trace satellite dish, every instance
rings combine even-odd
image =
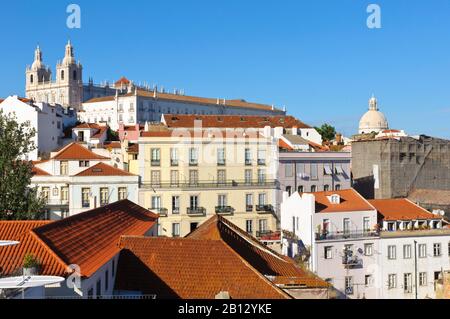
[[[358,253],[362,255],[364,252],[362,248],[359,248],[358,251]]]
[[[9,246],[17,245],[21,242],[15,241],[0,241],[0,247]]]
[[[0,289],[23,289],[27,288],[40,287],[48,285],[56,284],[64,281],[66,279],[62,277],[50,276],[17,276],[19,277],[1,278],[0,281]]]

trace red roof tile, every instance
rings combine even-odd
[[[353,189],[346,189],[348,190],[331,191],[323,192],[319,192],[311,193],[315,196],[316,206],[316,213],[328,213],[362,211],[372,211],[376,209],[373,206],[357,192]],[[328,197],[335,194],[340,196],[340,204],[335,204],[331,203]]]
[[[223,291],[228,292],[233,299],[284,299],[290,297],[257,272],[222,241],[189,239],[122,237],[120,247],[124,249],[120,256],[116,285],[115,289],[135,291],[139,290],[146,294],[156,294],[159,299],[173,298],[192,299],[214,299],[217,294]]]
[[[193,128],[196,121],[202,121],[202,128],[263,128],[267,126],[273,127],[294,128],[292,127],[303,128],[311,128],[310,126],[291,116],[251,116],[229,115],[178,115],[165,114],[164,117],[166,124],[169,128]]]
[[[0,221],[0,239],[18,241],[21,243],[15,246],[0,247],[0,276],[10,276],[20,274],[24,257],[28,254],[33,254],[39,261],[41,265],[41,275],[53,275],[60,276],[66,274],[66,265],[62,262],[37,238],[32,234],[31,230],[38,227],[50,224],[50,221]]]
[[[115,82],[116,87],[117,86],[120,86],[122,84],[126,85],[130,84],[130,82],[126,77],[122,77],[122,78]]]
[[[67,265],[76,264],[80,266],[82,275],[88,277],[94,273],[120,251],[118,244],[121,235],[136,235],[141,236],[146,234],[150,229],[156,225],[159,216],[127,200],[123,200],[109,205],[86,212],[36,228],[32,232],[52,251]]]
[[[104,142],[103,145],[105,149],[110,149],[108,148],[115,149],[120,149],[121,147],[121,142],[117,141],[110,141],[112,142],[107,141],[109,142]]]
[[[87,176],[137,176],[121,169],[115,168],[111,166],[104,163],[99,163],[83,171],[76,175],[74,175],[80,177]]]
[[[85,147],[77,143],[71,143],[56,154],[52,159],[59,160],[106,160],[110,159],[110,158],[99,155],[91,151]]]
[[[407,199],[378,199],[376,200],[369,200],[370,204],[375,207],[384,220],[388,221],[409,220],[439,219],[441,218],[433,214],[419,206],[413,203]]]
[[[50,176],[52,175],[42,169],[39,168],[33,165],[32,168],[32,172],[34,176]]]

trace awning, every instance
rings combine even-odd
[[[329,165],[325,165],[324,168],[325,174],[328,175],[332,175],[332,171]]]
[[[344,174],[344,172],[341,166],[336,166],[336,174]]]

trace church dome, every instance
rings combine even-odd
[[[42,69],[44,66],[42,62],[42,50],[41,52],[39,45],[35,51],[35,58],[33,63],[31,67],[32,69],[32,70],[36,71]]]
[[[376,98],[372,97],[369,101],[369,111],[364,114],[361,119],[359,125],[359,134],[365,134],[374,132],[377,133],[381,131],[385,130],[389,128],[387,120],[383,113],[378,110],[378,103]]]

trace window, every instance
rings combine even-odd
[[[350,232],[350,219],[348,218],[344,218],[343,221],[343,231],[345,234],[349,234]]]
[[[109,189],[107,188],[100,188],[100,206],[105,206],[109,204]]]
[[[65,203],[69,200],[69,188],[66,186],[62,187],[61,188],[61,195],[60,197],[62,202]]]
[[[337,191],[341,190],[341,186],[338,184],[335,185],[335,190]]]
[[[419,252],[419,258],[426,258],[427,256],[427,251],[426,244],[419,244],[418,248]]]
[[[388,248],[388,259],[391,260],[395,260],[396,258],[396,246],[392,245],[389,245]]]
[[[226,184],[226,171],[224,170],[218,170],[217,173],[217,180],[218,184]]]
[[[332,253],[332,248],[334,247],[330,246],[326,246],[325,248],[324,246],[324,258],[327,259],[331,259],[333,258]]]
[[[79,167],[89,167],[90,164],[89,161],[79,161]]]
[[[404,276],[404,293],[411,293],[412,291],[412,274],[410,273],[405,273]]]
[[[310,166],[310,174],[311,180],[317,180],[318,178],[318,167],[317,163],[311,163]]]
[[[180,212],[180,197],[178,196],[172,196],[172,214],[179,214]]]
[[[345,294],[348,295],[353,295],[353,277],[349,276],[346,276],[345,279]]]
[[[159,187],[160,185],[161,179],[161,175],[160,171],[151,171],[151,182],[152,186]]]
[[[365,244],[364,247],[364,255],[367,256],[372,256],[373,254],[373,244]]]
[[[245,182],[247,185],[251,185],[252,181],[252,170],[245,170]]]
[[[105,272],[105,281],[104,279],[105,285],[105,291],[108,291],[109,287],[109,272],[107,269]]]
[[[172,223],[172,237],[180,237],[180,223]]]
[[[259,231],[263,233],[264,232],[266,232],[268,228],[267,225],[267,221],[266,219],[263,219],[259,220]]]
[[[441,244],[439,243],[434,243],[433,246],[433,256],[436,257],[440,257],[441,255]]]
[[[41,195],[44,199],[47,204],[50,198],[50,187],[42,187],[41,191]]]
[[[406,259],[411,259],[412,257],[412,247],[409,243],[408,245],[404,245],[403,248],[403,258]]]
[[[189,151],[189,165],[193,166],[197,166],[198,164],[198,149],[196,148],[190,148]]]
[[[266,165],[266,151],[264,150],[258,150],[258,165]]]
[[[304,186],[300,185],[299,187],[298,185],[298,191],[299,193],[303,193],[304,191]]]
[[[293,177],[293,164],[291,163],[286,163],[285,166],[285,177]]]
[[[178,187],[179,183],[179,171],[177,170],[172,170],[170,174],[171,186],[176,187]]]
[[[198,196],[196,195],[192,195],[194,196],[190,196],[190,208],[193,209],[197,209],[198,207],[198,201],[199,203]]]
[[[173,148],[170,150],[171,162],[171,166],[177,166],[179,165],[178,150],[179,149]]]
[[[332,170],[330,165],[324,165],[324,174],[327,175],[332,175]]]
[[[266,194],[264,193],[260,193],[258,196],[258,203],[261,207],[262,206],[266,205]]]
[[[246,232],[252,234],[253,232],[253,221],[251,220],[246,220]]]
[[[419,275],[419,286],[427,286],[427,273],[425,272],[420,272]]]
[[[151,149],[151,166],[160,166],[161,162],[160,153],[160,149],[158,149],[154,148],[156,149]]]
[[[101,280],[98,280],[96,284],[96,294],[97,298],[100,298],[102,292],[101,289]]]
[[[189,173],[189,181],[190,185],[194,186],[198,184],[198,171],[196,170],[190,170]]]
[[[248,212],[252,212],[253,210],[253,194],[246,194],[246,211]]]
[[[151,209],[155,210],[159,210],[161,207],[161,197],[159,196],[152,196],[151,201],[151,207],[152,205]]]
[[[324,185],[324,191],[329,191],[330,188],[329,185],[325,184],[327,185]]]
[[[61,161],[60,164],[60,175],[64,175],[64,176],[68,175],[68,162],[66,161]]]
[[[90,206],[90,188],[83,188],[82,191],[82,207],[85,208],[89,208]]]
[[[372,287],[373,283],[373,276],[371,275],[365,275],[365,286],[368,287]]]
[[[114,258],[111,263],[112,263],[111,267],[112,271],[112,277],[116,276],[115,275],[115,263]]]
[[[286,192],[287,192],[290,197],[292,192],[292,187],[291,186],[287,186],[286,188]]]
[[[266,179],[265,169],[258,169],[258,183],[265,183]]]
[[[370,217],[364,217],[363,220],[363,231],[365,232],[369,232],[370,230]]]
[[[315,185],[311,185],[311,192],[316,192],[317,191],[317,187]]]
[[[245,150],[245,165],[252,165],[251,149],[247,148]]]
[[[397,287],[397,275],[395,274],[389,274],[388,277],[388,287],[389,289],[393,289]]]
[[[448,244],[448,254],[450,257],[450,241]]]
[[[65,78],[65,72],[63,69],[61,72],[61,80],[64,80]]]
[[[94,288],[90,288],[88,291],[87,296],[88,294],[88,299],[92,299],[94,294]]]
[[[124,200],[128,198],[128,192],[126,187],[119,187],[118,190],[118,198],[119,202],[120,200]]]
[[[30,83],[33,83],[34,81],[34,76],[32,75],[30,75]]]
[[[73,80],[77,80],[77,72],[75,69],[73,72]]]
[[[217,164],[218,166],[222,166],[226,164],[225,155],[225,148],[218,148],[217,151]]]
[[[218,195],[218,207],[221,207],[222,208],[227,206],[227,196],[222,194],[220,195]]]

